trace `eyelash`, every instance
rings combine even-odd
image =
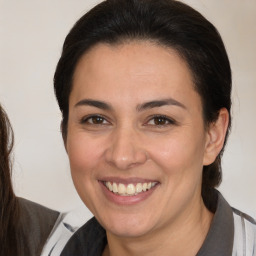
[[[159,127],[159,128],[171,125],[175,125],[177,124],[176,121],[164,115],[152,115],[144,125],[145,127],[146,125]],[[98,125],[107,125],[111,123],[103,116],[101,115],[89,115],[91,116],[83,117],[80,121],[81,124]],[[156,125],[155,121],[162,121],[165,123],[163,124],[159,123],[157,124]],[[101,123],[94,123],[92,122],[97,121],[98,118],[98,121],[101,120]],[[154,124],[150,124],[150,120],[154,122]],[[96,119],[93,121],[94,117]],[[91,122],[88,121],[91,119]]]
[[[96,119],[100,119],[104,122],[107,121],[109,123],[105,117],[101,115],[89,115],[91,116],[83,117],[80,121],[81,124],[97,125],[107,125],[103,123],[95,124],[97,123],[93,123],[93,122],[94,117]],[[92,121],[92,122],[89,122],[90,118]]]
[[[152,124],[153,127],[154,126],[163,127],[171,125],[175,125],[177,123],[174,120],[164,115],[155,115],[151,117],[150,118],[147,122],[146,125],[148,124],[148,125],[152,125],[150,124],[148,123],[151,121],[156,121],[158,118],[158,122],[161,118],[161,120],[168,123],[160,124]]]

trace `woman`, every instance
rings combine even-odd
[[[49,243],[51,243],[55,241],[54,246],[63,248],[65,243],[73,232],[69,231],[64,227],[64,223],[62,222],[64,215],[27,200],[22,198],[17,198],[13,191],[11,179],[11,167],[10,156],[13,145],[13,132],[8,117],[0,104],[0,176],[1,174],[0,183],[0,215],[0,256],[37,256],[41,254],[45,243],[53,230],[54,232]]]
[[[215,188],[221,181],[221,158],[231,124],[231,70],[226,50],[216,28],[199,13],[181,2],[169,0],[108,0],[102,2],[82,17],[71,30],[64,43],[62,55],[57,66],[54,79],[55,92],[63,118],[62,123],[62,134],[70,162],[72,178],[80,197],[95,217],[78,230],[65,247],[61,255],[240,255],[253,255],[255,248],[256,227],[253,219],[230,207],[223,197]]]

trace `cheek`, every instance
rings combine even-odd
[[[176,134],[168,137],[156,139],[150,143],[149,153],[154,161],[160,165],[168,174],[175,174],[182,175],[185,171],[189,170],[190,172],[195,171],[201,171],[203,161],[204,149],[204,141],[202,137],[194,136],[190,133],[190,137],[188,133],[184,133],[180,134]]]
[[[182,209],[192,200],[191,197],[196,193],[200,193],[202,176],[203,160],[203,139],[195,136],[187,136],[183,133],[180,137],[177,133],[176,136],[163,140],[156,140],[155,143],[155,147],[151,147],[150,151],[151,157],[156,164],[158,169],[162,173],[161,180],[165,194],[165,204],[176,208],[177,210]]]
[[[96,185],[97,181],[96,177],[99,166],[100,161],[99,160],[102,154],[100,150],[102,148],[98,142],[96,144],[97,140],[92,140],[88,138],[81,133],[77,132],[76,134],[69,133],[67,140],[67,152],[69,157],[72,180],[80,197],[87,207],[93,212],[95,212],[95,205],[97,194],[97,190],[95,190]]]
[[[72,174],[76,174],[81,173],[85,174],[88,173],[95,168],[102,154],[102,147],[100,143],[96,140],[92,140],[92,139],[87,137],[82,134],[76,133],[78,134],[71,134],[68,136],[67,143],[67,150],[70,162],[71,170]]]

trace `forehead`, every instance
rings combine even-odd
[[[163,98],[167,96],[173,97],[174,96],[178,97],[186,94],[195,93],[193,80],[191,72],[187,64],[174,49],[165,47],[156,43],[148,41],[134,41],[115,45],[103,44],[98,44],[82,56],[76,67],[73,79],[73,89],[70,97],[78,99],[84,96],[91,97],[120,97],[124,100],[130,97],[131,98],[143,101],[143,97],[149,99],[158,96]]]

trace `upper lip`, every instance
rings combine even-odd
[[[125,178],[119,177],[104,177],[98,180],[102,182],[108,182],[106,181],[114,183],[115,181],[115,183],[130,184],[144,183],[155,182],[160,183],[156,180],[152,179],[148,179],[136,177]]]

